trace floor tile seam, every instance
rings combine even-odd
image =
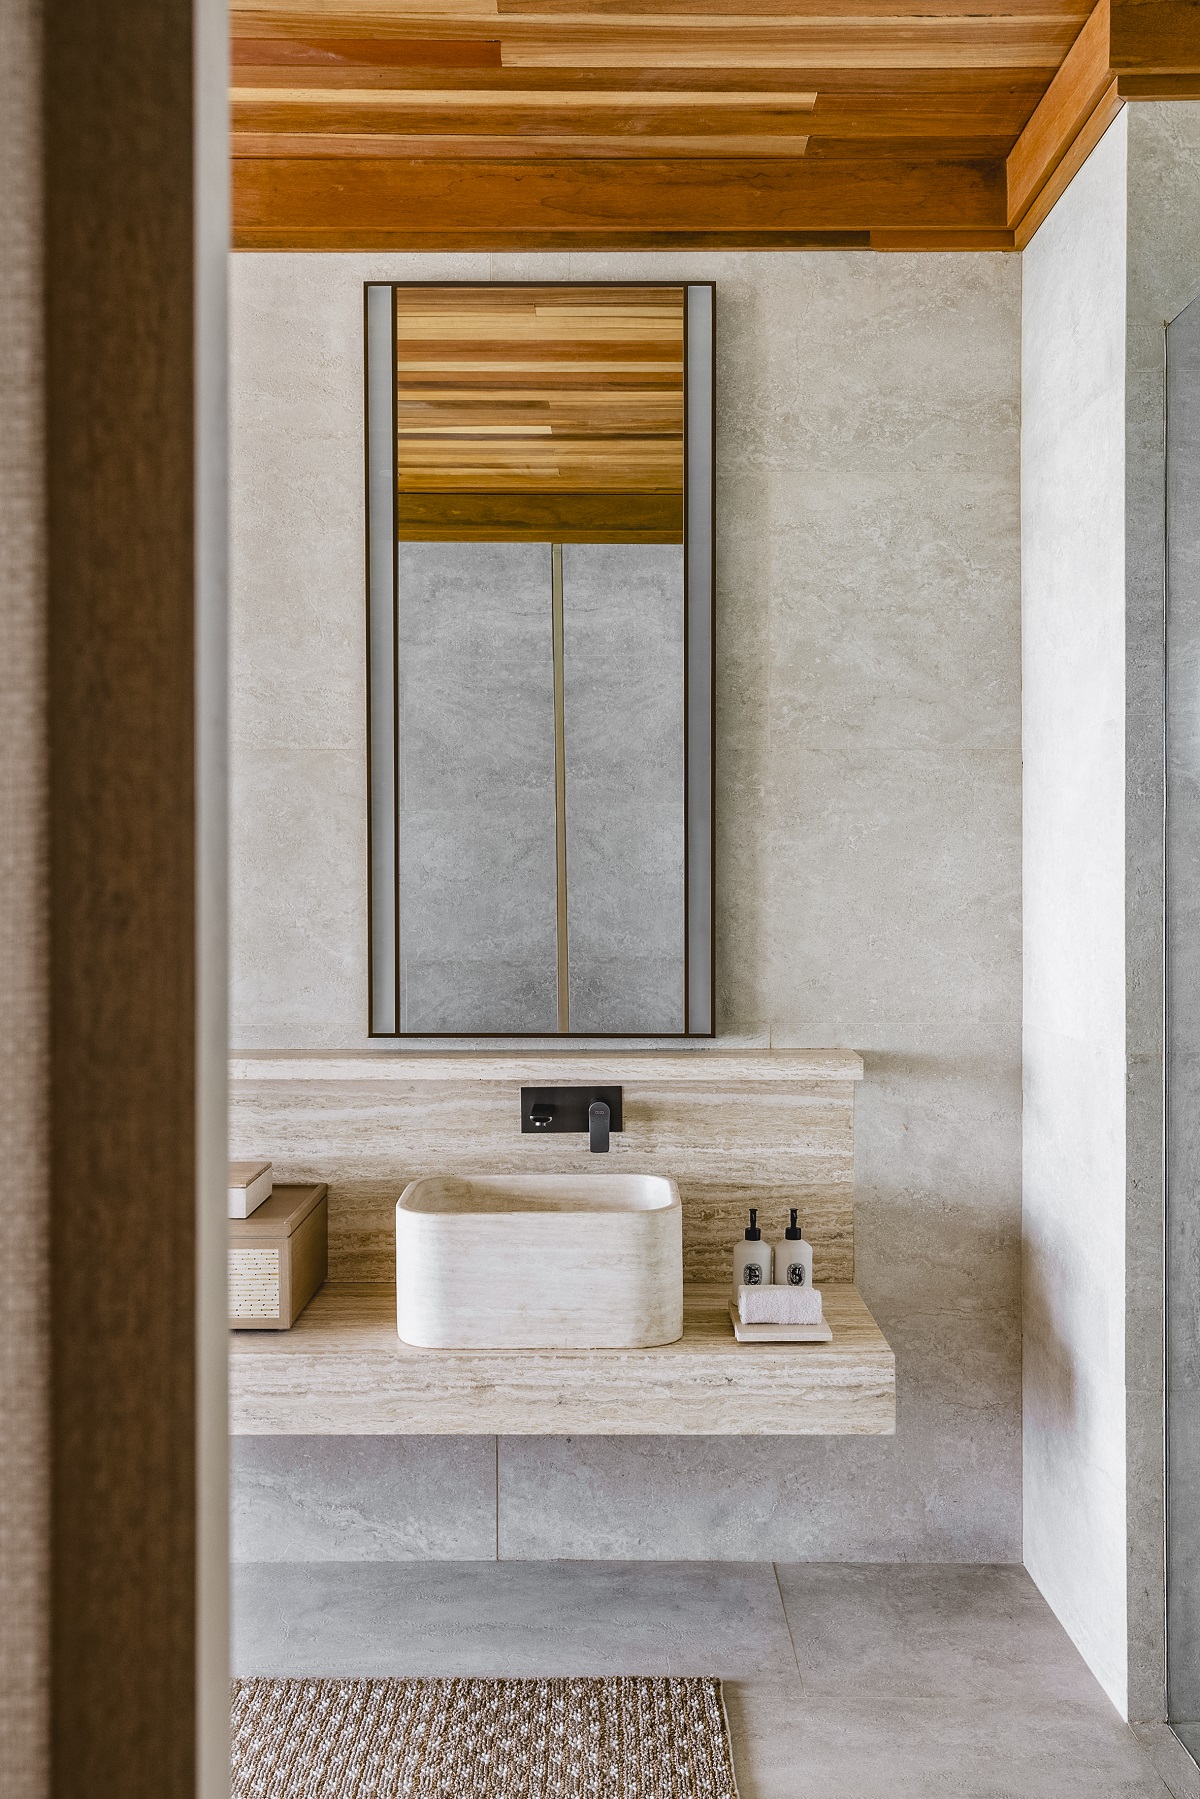
[[[784,1622],[788,1637],[796,1672],[803,1691],[804,1679],[799,1662],[794,1636],[780,1577],[778,1564],[772,1561],[771,1565]]]

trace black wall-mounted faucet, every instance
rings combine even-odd
[[[610,1132],[623,1130],[622,1087],[595,1087],[573,1086],[552,1088],[526,1087],[521,1088],[521,1133],[588,1132],[590,1150],[594,1153],[608,1153],[610,1146]]]
[[[589,1145],[591,1153],[608,1153],[610,1145],[610,1108],[603,1100],[595,1100],[589,1107]]]

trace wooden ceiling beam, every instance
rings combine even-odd
[[[1200,92],[1200,0],[1100,0],[1007,159],[1008,220],[1020,249],[1031,237],[1129,98],[1188,98]]]
[[[1013,228],[1023,219],[1044,187],[1049,183],[1074,142],[1114,81],[1109,62],[1109,0],[1100,0],[1010,154],[1007,161],[1008,223]]]
[[[1200,71],[1194,72],[1145,75],[1120,74],[1117,79],[1119,96],[1124,100],[1153,99],[1188,99],[1200,97]]]
[[[1178,74],[1194,75],[1200,71],[1200,0],[1111,0],[1110,65],[1115,74],[1149,75]]]
[[[976,229],[952,230],[883,228],[871,230],[871,250],[892,253],[941,251],[1011,251],[1014,247],[1013,233],[1008,230],[982,230]]]

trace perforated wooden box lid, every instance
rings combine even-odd
[[[322,1183],[311,1185],[276,1185],[272,1194],[248,1218],[228,1220],[230,1239],[243,1240],[266,1236],[273,1238],[290,1235],[299,1227],[327,1193],[327,1185]]]

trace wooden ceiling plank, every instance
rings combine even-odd
[[[476,20],[615,18],[656,20],[683,17],[789,18],[898,17],[907,12],[902,0],[631,0],[524,0],[499,0],[499,4],[431,4],[427,0],[416,6],[389,5],[374,13],[357,6],[317,8],[287,4],[274,9],[257,6],[231,8],[230,18],[233,40],[285,34],[331,40],[370,37],[383,42],[390,30],[408,29],[415,19],[435,17],[447,21],[468,18]],[[981,16],[1075,19],[1080,26],[1091,10],[1088,0],[920,0],[922,15],[948,17]]]
[[[261,231],[291,231],[297,243],[430,244],[477,230],[480,247],[506,233],[561,233],[565,242],[620,233],[678,234],[729,231],[863,231],[886,226],[1005,229],[1004,163],[998,161],[894,161],[849,157],[815,161],[810,156],[786,162],[737,160],[696,164],[659,160],[500,164],[391,160],[241,160],[234,165],[235,242],[247,245]],[[520,167],[519,181],[505,170]]]
[[[763,114],[811,113],[817,100],[816,90],[770,95],[734,93],[721,94],[678,92],[657,94],[619,90],[578,93],[547,90],[517,95],[510,91],[478,92],[471,90],[420,90],[261,88],[238,85],[231,88],[231,102],[236,106],[254,105],[389,109],[407,107],[427,113],[456,107],[468,112],[477,108],[488,111],[554,112],[582,114],[606,111],[674,114],[687,109],[712,112],[740,110]]]
[[[509,18],[499,28],[489,19],[447,19],[437,14],[392,19],[387,36],[422,41],[428,56],[437,37],[463,43],[479,38],[500,44],[504,67],[606,67],[771,66],[854,66],[866,58],[888,57],[891,62],[874,66],[907,66],[895,59],[907,56],[913,66],[1058,66],[1080,28],[1078,18],[1037,15],[1015,18],[998,14],[927,15],[898,13],[874,16],[757,18],[744,16],[664,15],[657,18],[580,15],[555,18]]]
[[[570,157],[633,160],[657,157],[719,160],[723,157],[789,159],[804,156],[809,140],[807,136],[772,138],[764,136],[681,137],[659,136],[651,140],[617,136],[548,135],[541,138],[490,137],[482,134],[435,136],[309,134],[302,135],[235,133],[231,140],[234,158],[326,158],[360,160],[368,157],[448,159],[466,161],[562,160]]]
[[[1009,20],[987,16],[951,19],[905,18],[850,20],[775,20],[766,31],[740,21],[737,29],[717,29],[712,20],[692,20],[684,31],[663,31],[659,24],[608,32],[599,21],[581,28],[561,23],[554,31],[502,32],[499,51],[505,68],[620,68],[633,67],[710,68],[758,67],[779,68],[829,67],[838,68],[1057,68],[1078,33],[1077,20]]]
[[[456,136],[343,135],[324,132],[305,135],[235,133],[231,140],[234,159],[325,158],[357,160],[378,157],[411,160],[420,158],[471,161],[513,161],[581,159],[638,160],[653,158],[720,160],[724,158],[794,159],[806,155],[808,136],[770,138],[763,136],[683,137],[659,136],[652,140],[618,136],[552,136],[518,139],[477,134]],[[1001,154],[1006,140],[997,140],[997,154]]]
[[[428,17],[434,9],[427,0],[352,0],[346,5],[327,0],[322,4],[296,5],[293,0],[255,0],[254,5],[230,7],[231,28],[236,36],[244,25],[251,35],[279,30],[292,32],[309,31],[319,35],[386,36],[391,29],[407,24],[414,17]],[[438,0],[436,15],[444,19],[484,19],[498,17],[498,0]]]
[[[1013,228],[1023,217],[1069,151],[1074,140],[1112,83],[1109,61],[1109,0],[1100,0],[1010,154],[1007,161],[1008,223]]]
[[[585,6],[578,0],[498,0],[498,16],[502,22],[518,17],[565,18],[620,16],[649,19],[718,16],[745,18],[821,17],[825,19],[905,16],[903,0],[741,0],[735,7],[730,0],[629,0],[592,0]],[[990,16],[1009,18],[1074,19],[1079,28],[1091,11],[1091,0],[991,0],[920,0],[920,15],[948,18]]]
[[[335,44],[317,40],[233,40],[231,47],[231,67],[235,70],[260,63],[282,67],[308,69],[321,72],[344,66],[355,60],[371,69],[400,70],[418,66],[445,69],[502,67],[499,40],[494,38],[459,39],[442,37],[393,39],[380,44],[362,40],[353,43],[354,59],[343,53],[352,47],[342,39]]]
[[[517,139],[581,135],[624,136],[653,140],[660,135],[723,138],[801,136],[813,129],[811,112],[749,108],[708,108],[648,109],[640,106],[592,108],[585,113],[572,109],[473,108],[437,109],[407,106],[311,105],[307,103],[246,103],[239,100],[232,105],[233,130],[279,134],[349,133],[441,137],[479,135]],[[823,128],[831,135],[841,114],[834,107],[822,111]],[[967,129],[980,123],[980,112],[961,115]],[[892,135],[884,127],[870,135]],[[894,135],[915,134],[903,129]]]
[[[409,6],[389,0],[378,8],[299,6],[284,0],[282,4],[230,9],[230,29],[233,40],[287,37],[329,41],[363,39],[385,42],[389,37],[419,35],[431,27],[449,34],[457,26],[508,31],[511,27],[605,24],[613,28],[640,25],[689,29],[692,24],[724,21],[733,29],[756,19],[773,24],[923,17],[950,20],[1074,20],[1077,31],[1091,9],[1086,0],[921,0],[919,11],[900,0],[745,0],[697,0],[696,4],[650,1],[646,4],[580,0],[519,0],[514,4],[492,0],[425,0]],[[1128,5],[1178,6],[1182,0],[1125,0]]]
[[[663,228],[527,225],[516,228],[493,224],[454,228],[388,224],[380,226],[299,225],[270,222],[235,226],[233,246],[234,250],[322,252],[502,251],[741,249],[871,249],[871,230],[861,228],[741,226]]]
[[[1037,102],[1021,94],[1015,97],[980,98],[973,103],[966,97],[953,106],[941,99],[920,104],[906,103],[901,94],[889,99],[822,95],[815,112],[805,124],[805,129],[814,135],[869,141],[911,139],[945,140],[976,135],[1001,140],[997,154],[1006,155]]]
[[[972,95],[987,103],[1005,95],[1028,104],[1029,113],[1046,90],[1055,71],[1044,68],[954,68],[886,69],[825,67],[807,81],[795,69],[624,69],[620,70],[471,68],[469,78],[452,70],[416,65],[402,69],[362,64],[314,67],[295,63],[287,66],[255,65],[237,69],[236,91],[280,90],[317,96],[336,90],[390,93],[400,98],[437,104],[506,95],[515,103],[536,104],[540,95],[590,98],[668,103],[677,94],[691,102],[773,104],[802,90],[818,91],[821,98],[846,95],[927,103],[940,97],[968,103]]]
[[[501,42],[501,67],[514,70],[577,67],[594,71],[654,67],[725,70],[759,68],[806,70],[818,78],[824,68],[905,70],[927,68],[1057,69],[1070,43],[1070,32],[1055,27],[1038,34],[963,32],[944,36],[905,28],[843,37],[833,33],[793,39],[743,37],[723,40],[695,33],[679,44],[656,40],[648,35],[624,43],[548,38],[515,44],[506,38]]]
[[[505,23],[499,34],[505,66],[551,62],[567,68],[586,56],[603,59],[596,66],[649,66],[665,57],[671,67],[689,66],[700,53],[735,67],[739,55],[747,67],[766,61],[780,67],[794,65],[803,52],[836,66],[855,67],[866,45],[879,54],[907,54],[918,59],[912,66],[948,66],[965,55],[985,66],[1004,66],[1019,55],[1027,66],[1057,66],[1080,28],[1077,18],[1013,18],[985,14],[951,17],[893,14],[889,16],[801,17],[758,22],[747,18],[678,18],[668,30],[665,20],[610,21],[604,20]]]
[[[832,159],[839,162],[858,162],[864,165],[881,161],[899,161],[915,167],[923,163],[929,166],[955,162],[1003,161],[1006,147],[1005,140],[990,136],[946,136],[933,139],[876,137],[868,139],[844,138],[814,131],[809,138],[808,156],[815,160]]]

